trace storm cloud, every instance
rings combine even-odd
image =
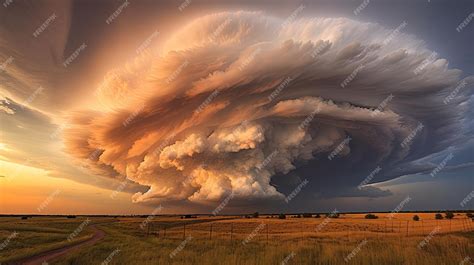
[[[448,68],[448,62],[436,53],[427,49],[425,43],[415,37],[372,23],[364,23],[343,18],[303,18],[292,21],[268,16],[258,12],[224,12],[198,18],[183,28],[168,40],[159,56],[145,50],[132,61],[110,72],[94,93],[102,108],[84,109],[69,113],[69,125],[64,134],[67,151],[97,173],[112,177],[122,176],[149,189],[133,195],[134,202],[150,202],[168,200],[204,203],[222,200],[232,192],[236,200],[262,200],[281,201],[298,183],[294,179],[307,179],[310,184],[302,190],[308,194],[327,194],[336,189],[334,196],[343,196],[342,191],[353,196],[385,196],[388,192],[372,187],[356,188],[376,167],[382,168],[372,183],[429,170],[433,164],[419,164],[419,160],[461,143],[470,136],[470,130],[464,125],[467,118],[474,77],[462,78],[462,71]],[[462,82],[466,83],[453,97],[449,97]]]

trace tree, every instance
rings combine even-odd
[[[312,216],[312,214],[310,213],[303,213],[303,217],[306,218],[311,218]]]
[[[319,213],[315,215],[315,218],[321,218],[321,215]]]
[[[278,218],[281,219],[286,219],[286,215],[284,214],[279,214]]]
[[[413,218],[414,221],[419,221],[420,219],[418,215],[414,215]]]
[[[377,216],[373,214],[367,214],[365,217],[365,219],[378,219],[378,216]]]
[[[437,213],[436,215],[435,213],[435,219],[439,220],[442,219],[443,219],[443,217],[441,213]]]
[[[255,212],[254,214],[253,212],[253,217],[255,218],[259,218],[259,212]]]
[[[453,219],[454,218],[454,214],[451,212],[446,212],[445,214],[445,218],[448,219]]]

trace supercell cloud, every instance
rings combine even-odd
[[[381,170],[375,181],[391,179],[402,175],[426,171],[431,166],[417,161],[464,141],[470,132],[461,124],[467,115],[473,77],[462,79],[462,71],[448,68],[448,62],[426,48],[424,42],[415,37],[371,23],[364,23],[342,18],[325,18],[285,20],[254,12],[225,12],[202,17],[190,23],[169,40],[159,56],[146,51],[133,61],[109,73],[95,93],[102,109],[83,109],[70,116],[70,127],[64,132],[67,150],[97,172],[112,177],[123,176],[150,189],[132,196],[135,202],[150,202],[168,200],[201,203],[220,201],[233,191],[235,200],[282,200],[296,185],[288,186],[287,178],[307,179],[310,185],[302,190],[307,193],[335,190],[351,193],[355,196],[381,196],[387,193],[372,187],[356,188],[378,166]],[[462,81],[468,84],[453,97],[448,97]]]

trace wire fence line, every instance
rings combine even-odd
[[[300,222],[286,223],[284,219],[279,222],[271,221],[267,222],[263,219],[258,222],[225,222],[215,221],[196,223],[168,224],[157,222],[152,222],[148,224],[143,234],[145,236],[153,236],[165,239],[185,239],[188,235],[194,238],[207,239],[217,239],[244,240],[254,233],[252,240],[259,240],[257,241],[277,239],[281,237],[314,237],[323,236],[331,234],[340,234],[341,236],[367,233],[375,235],[414,236],[419,236],[428,235],[434,231],[438,234],[457,232],[468,232],[474,230],[474,221],[467,218],[459,218],[457,219],[431,220],[422,220],[418,221],[406,220],[345,220],[335,219],[323,220],[317,223],[306,223],[304,219]],[[255,233],[256,227],[261,224],[265,225]]]

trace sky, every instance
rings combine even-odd
[[[220,214],[263,212],[367,211],[473,209],[474,185],[473,91],[474,87],[474,21],[474,0],[366,1],[207,1],[203,0],[169,1],[39,1],[1,0],[0,8],[0,214],[174,214],[187,213]]]

